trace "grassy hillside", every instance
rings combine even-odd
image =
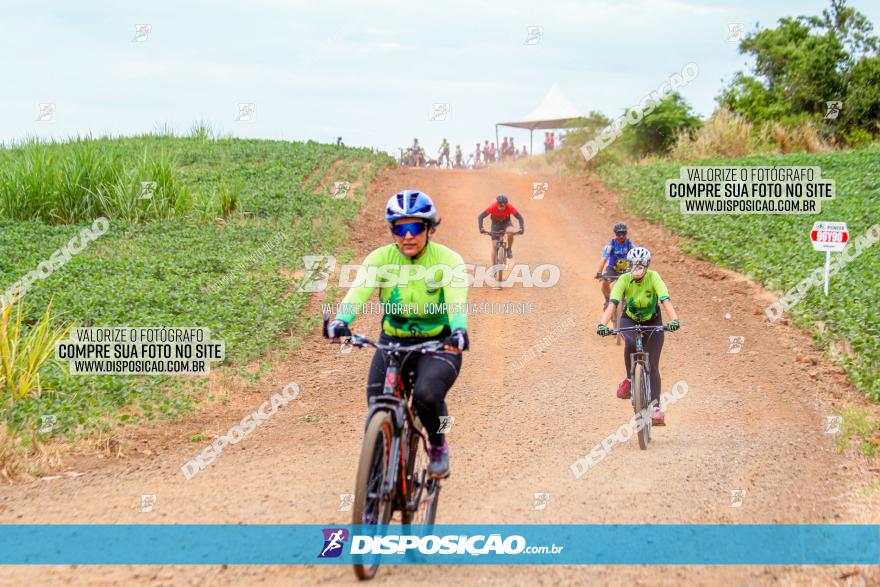
[[[798,154],[706,160],[695,163],[661,163],[648,165],[604,166],[595,170],[605,183],[624,195],[622,204],[626,210],[665,225],[674,231],[693,240],[684,249],[690,254],[750,276],[777,291],[787,291],[824,263],[825,254],[814,251],[809,242],[809,230],[816,220],[842,221],[847,222],[852,240],[880,221],[880,147],[862,151],[819,154]],[[682,165],[774,165],[821,166],[822,177],[836,180],[836,199],[822,204],[822,212],[816,215],[683,215],[677,204],[667,200],[664,193],[666,179],[677,178]],[[812,331],[817,342],[826,349],[833,341],[848,341],[854,352],[836,359],[847,371],[852,381],[872,400],[880,400],[880,245],[875,243],[831,279],[830,297],[825,297],[822,288],[812,288],[806,298],[790,311],[797,324]]]
[[[37,280],[23,299],[27,324],[34,324],[50,302],[62,322],[80,326],[194,326],[211,328],[213,338],[225,340],[227,364],[239,365],[263,354],[301,323],[306,296],[297,292],[293,273],[302,268],[302,255],[346,253],[347,224],[357,216],[366,182],[393,159],[364,150],[309,143],[193,137],[146,136],[134,138],[102,139],[45,145],[31,143],[0,150],[0,292],[10,287],[102,214],[111,220],[108,231],[44,280]],[[19,429],[32,427],[42,414],[56,414],[60,432],[82,431],[129,418],[125,407],[137,403],[141,415],[184,410],[205,381],[185,378],[69,376],[57,365],[45,369],[42,395],[14,403],[5,391],[0,417]],[[364,184],[347,197],[335,199],[318,185],[321,181],[364,180]],[[140,186],[155,180],[154,193],[144,199]]]

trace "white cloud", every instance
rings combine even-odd
[[[195,118],[206,117],[241,136],[296,137],[329,140],[342,133],[345,143],[390,146],[407,143],[417,134],[429,146],[443,136],[465,146],[493,136],[495,121],[519,117],[531,111],[555,81],[582,112],[597,109],[614,116],[687,62],[697,61],[702,73],[683,93],[701,114],[709,114],[721,82],[742,67],[742,58],[724,38],[728,22],[772,23],[782,15],[819,12],[792,1],[763,5],[720,5],[707,0],[565,1],[537,3],[531,0],[458,0],[436,5],[388,0],[369,3],[257,0],[244,4],[230,0],[192,4],[159,0],[146,5],[126,5],[103,0],[46,15],[23,6],[10,8],[0,23],[0,46],[9,80],[0,103],[7,115],[0,119],[0,139],[8,141],[33,132],[150,131],[155,123],[167,120],[185,129]],[[58,122],[52,127],[34,125],[34,104],[48,97],[59,101]],[[232,108],[238,99],[257,103],[257,123],[240,128],[234,126]],[[450,101],[451,115],[446,123],[430,123],[427,115],[432,101]],[[152,23],[152,34],[145,43],[131,43],[135,22]],[[538,46],[523,45],[528,25],[544,26],[544,35]]]

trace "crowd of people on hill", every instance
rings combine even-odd
[[[495,143],[485,139],[484,144],[476,143],[474,152],[465,159],[461,145],[456,145],[454,153],[451,153],[451,147],[447,139],[443,138],[436,158],[431,158],[425,148],[421,147],[416,137],[411,146],[401,152],[401,164],[406,166],[421,167],[441,167],[461,169],[466,168],[476,168],[499,162],[511,161],[529,156],[529,152],[524,145],[519,149],[515,146],[513,137],[505,137],[498,148]],[[552,151],[558,144],[553,132],[545,132],[544,145],[544,153]],[[559,143],[563,140],[560,132]]]
[[[482,146],[478,143],[476,143],[474,152],[471,156],[475,168],[500,161],[509,161],[529,156],[528,151],[524,145],[518,151],[515,145],[513,137],[504,137],[499,149],[493,142],[486,140]]]

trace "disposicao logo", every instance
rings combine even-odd
[[[326,528],[322,530],[324,537],[323,547],[318,558],[334,558],[338,557],[342,554],[344,545],[349,537],[349,532],[347,529],[335,528]]]

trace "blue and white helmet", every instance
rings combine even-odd
[[[436,222],[437,210],[432,200],[426,193],[415,190],[404,190],[389,198],[387,203],[385,212],[386,220],[390,223],[403,218],[421,218],[426,220],[433,226]]]
[[[640,265],[646,268],[650,264],[651,258],[651,254],[649,250],[643,247],[635,247],[629,251],[627,255],[627,259],[631,266],[636,265]]]

